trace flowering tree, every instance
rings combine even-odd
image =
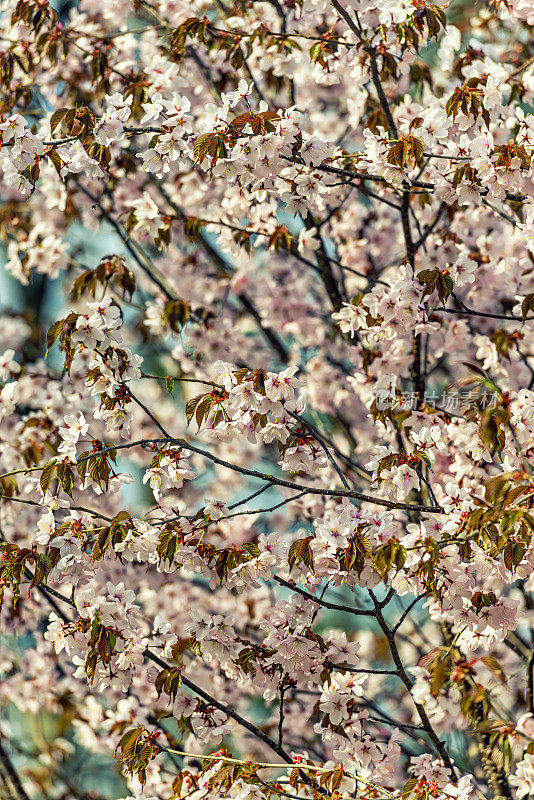
[[[43,315],[6,313],[0,324],[0,580],[3,634],[1,656],[0,700],[32,714],[44,709],[61,721],[61,735],[43,741],[40,763],[23,765],[4,724],[0,741],[1,797],[82,800],[85,789],[64,776],[65,735],[89,751],[114,756],[133,797],[149,799],[396,798],[408,800],[522,797],[534,793],[534,390],[534,115],[533,0],[494,0],[476,5],[411,0],[84,0],[61,22],[48,0],[3,0],[0,16],[1,229],[10,273],[24,286],[39,274],[63,287],[62,306],[43,328]],[[70,236],[76,226],[111,244],[111,252],[91,263]]]

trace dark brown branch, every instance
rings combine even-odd
[[[311,494],[338,497],[349,497],[388,508],[393,508],[411,511],[420,511],[426,513],[445,513],[440,506],[422,506],[390,501],[382,498],[374,497],[352,490],[328,489],[321,487],[309,487],[266,474],[259,471],[242,467],[224,460],[182,439],[176,438],[169,434],[148,408],[128,389],[130,397],[141,407],[153,422],[156,427],[163,433],[166,441],[200,454],[214,463],[245,475],[261,479],[263,481],[271,483]]]
[[[381,609],[371,589],[369,593],[375,604],[375,614],[377,621],[387,640],[391,655],[398,674],[411,696],[412,682],[406,671],[401,659],[394,634],[385,619]],[[415,701],[412,697],[415,706],[420,717],[423,728],[434,746],[438,754],[449,771],[452,780],[456,782],[457,778],[456,771],[444,744],[439,738],[431,724],[425,709],[421,704]]]
[[[334,610],[349,613],[356,616],[375,616],[375,611],[371,609],[360,609],[331,602],[319,597],[313,595],[295,584],[275,575],[273,580],[280,585],[293,591],[304,597],[310,601],[330,610]]]
[[[29,797],[24,788],[18,774],[13,765],[4,747],[0,738],[0,762],[11,783],[15,793],[15,796],[21,800],[30,800]]]

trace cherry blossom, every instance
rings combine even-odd
[[[0,13],[0,233],[8,276],[2,282],[0,345],[0,612],[5,636],[0,644],[0,786],[23,800],[82,800],[92,791],[69,766],[72,753],[115,776],[123,800],[306,798],[424,800],[513,799],[534,794],[532,640],[534,544],[534,243],[532,3],[527,0],[473,4],[396,0],[314,0],[220,4],[190,0],[82,0],[59,15],[46,0],[5,0]],[[30,720],[26,742],[9,721],[7,708]],[[47,737],[31,737],[39,719],[47,719]]]

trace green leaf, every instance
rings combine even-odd
[[[62,330],[64,320],[58,320],[52,324],[49,328],[47,332],[46,339],[47,351],[46,349],[45,359],[48,354]]]
[[[72,470],[69,465],[59,462],[57,465],[57,475],[60,482],[62,488],[68,495],[72,497],[72,490],[74,483],[74,478]]]
[[[480,660],[498,679],[502,684],[506,684],[506,679],[505,674],[501,666],[498,661],[494,657],[490,656],[482,656]]]
[[[53,113],[50,122],[50,129],[52,133],[58,127],[65,116],[69,109],[67,108],[61,108]]]
[[[534,292],[526,296],[522,302],[522,307],[521,305],[522,312],[522,316],[524,322],[525,320],[531,310],[534,309]]]
[[[51,482],[57,467],[57,462],[53,460],[47,463],[43,469],[40,479],[40,484],[43,494],[46,494]]]
[[[190,399],[186,404],[185,410],[187,422],[188,425],[190,423],[195,413],[195,410],[200,401],[204,398],[205,394],[200,394]]]
[[[417,778],[410,778],[404,785],[402,791],[402,800],[406,800],[412,793],[417,783]]]

